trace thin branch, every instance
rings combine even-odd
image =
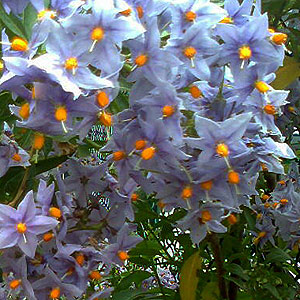
[[[223,299],[228,299],[226,282],[223,276],[225,272],[223,266],[223,259],[220,246],[219,244],[219,240],[216,234],[212,233],[208,235],[208,239],[211,244],[211,246],[213,253],[217,271],[218,282],[220,293]]]

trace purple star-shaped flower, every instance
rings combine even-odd
[[[17,209],[0,203],[0,249],[9,248],[18,245],[23,252],[30,257],[34,257],[38,242],[37,235],[47,232],[54,228],[59,223],[53,218],[45,216],[36,215],[36,208],[33,197],[33,191],[29,191]]]

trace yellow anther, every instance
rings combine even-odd
[[[113,153],[113,160],[115,161],[119,161],[125,158],[126,155],[124,151],[117,151]]]
[[[201,212],[201,220],[204,224],[205,223],[209,221],[213,219],[212,218],[211,213],[207,210],[205,210]]]
[[[76,255],[75,259],[77,263],[81,266],[83,266],[84,262],[85,262],[85,258],[83,254],[81,253],[80,253]]]
[[[67,120],[67,116],[68,116],[66,108],[63,106],[58,106],[55,111],[55,118],[58,122],[59,121],[65,122]]]
[[[227,157],[229,154],[229,150],[227,145],[223,143],[221,143],[217,145],[216,148],[216,153],[220,155],[222,157]]]
[[[146,147],[147,141],[143,140],[137,140],[135,143],[135,149],[137,150],[141,150],[145,148]]]
[[[226,17],[222,19],[219,23],[228,24],[233,24],[234,23],[232,18],[228,17]]]
[[[95,280],[101,280],[102,276],[98,270],[92,270],[91,272],[90,270],[89,277],[90,279]]]
[[[100,91],[97,95],[97,97],[96,95],[98,105],[103,108],[104,107],[108,105],[109,103],[109,98],[106,92],[104,91]]]
[[[13,160],[17,162],[20,162],[22,160],[21,156],[17,153],[15,153],[12,157]]]
[[[122,13],[122,15],[127,17],[131,15],[132,11],[129,7],[128,9],[120,12],[121,15]]]
[[[102,112],[99,118],[99,120],[101,123],[103,125],[107,127],[111,126],[112,124],[112,118],[111,114],[104,112]]]
[[[91,39],[98,42],[102,40],[104,36],[104,32],[103,28],[99,27],[96,27],[96,29],[95,27],[91,33]]]
[[[197,51],[194,47],[190,46],[188,47],[186,47],[183,51],[183,53],[187,58],[192,59],[194,58],[197,53]]]
[[[274,115],[276,114],[276,110],[275,106],[274,106],[270,104],[266,104],[268,105],[264,106],[264,108],[263,108],[265,113],[270,115]]]
[[[239,174],[236,172],[232,170],[231,169],[228,173],[228,179],[229,183],[234,184],[238,184],[240,181]]]
[[[239,57],[242,60],[246,60],[250,59],[252,55],[252,51],[251,49],[248,45],[244,45],[238,49]]]
[[[11,49],[15,51],[18,51],[23,52],[28,50],[28,42],[25,40],[21,38],[17,37],[13,39],[11,45]]]
[[[137,6],[136,8],[138,13],[138,17],[141,19],[144,15],[144,10],[142,6]]]
[[[136,202],[139,198],[137,193],[133,193],[131,196],[131,200],[132,202]]]
[[[254,85],[257,90],[261,93],[265,93],[269,91],[270,90],[270,86],[266,83],[262,81],[256,81]]]
[[[289,202],[288,199],[284,199],[286,198],[282,199],[281,198],[280,203],[284,205],[288,203]]]
[[[203,97],[203,95],[201,91],[197,86],[194,85],[189,88],[189,92],[193,98],[197,99],[198,98]]]
[[[20,108],[19,113],[20,117],[25,120],[29,118],[30,112],[30,107],[29,103],[24,103]]]
[[[175,111],[175,108],[173,106],[167,105],[162,108],[163,117],[169,117],[173,115]]]
[[[286,43],[287,42],[287,38],[288,38],[287,34],[283,33],[275,33],[271,38],[272,42],[276,44],[277,45],[282,45]]]
[[[39,133],[35,133],[34,138],[33,144],[33,148],[37,150],[41,150],[43,147],[45,143],[45,136],[43,134]]]
[[[183,199],[188,199],[192,197],[193,193],[193,191],[191,187],[190,186],[186,186],[182,191],[181,196]]]
[[[141,157],[145,160],[149,160],[153,158],[155,154],[156,151],[154,147],[149,147],[145,149],[144,149],[141,154]]]
[[[211,190],[213,183],[213,181],[211,180],[210,180],[200,183],[201,188],[208,191]]]
[[[196,13],[192,12],[193,11],[189,11],[185,13],[185,20],[189,22],[194,22],[197,16]]]
[[[237,218],[234,214],[230,214],[227,219],[229,223],[229,224],[233,225],[237,223]]]
[[[24,234],[27,230],[27,227],[25,223],[18,223],[17,226],[17,230],[20,234]]]
[[[19,287],[22,281],[19,279],[14,279],[16,280],[12,280],[9,284],[9,287],[14,290]]]
[[[129,259],[129,256],[127,252],[125,251],[119,251],[118,254],[118,258],[119,256],[120,260],[124,261]]]
[[[53,288],[50,293],[49,297],[51,298],[49,299],[56,299],[58,300],[61,294],[60,292],[60,288],[58,287],[54,288]]]
[[[138,56],[135,59],[135,64],[139,67],[141,67],[145,65],[148,61],[148,56],[146,54],[142,54]]]
[[[61,218],[62,214],[60,209],[55,207],[50,207],[49,211],[49,215],[52,217],[59,218],[57,219]]]
[[[78,61],[76,57],[70,57],[72,58],[68,58],[65,62],[65,69],[67,70],[71,70],[74,74],[74,70],[78,67]]]
[[[55,235],[51,232],[47,232],[49,233],[45,233],[43,236],[43,240],[46,242],[48,242],[52,240],[54,236]]]

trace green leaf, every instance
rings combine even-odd
[[[198,271],[202,268],[202,259],[199,252],[196,252],[188,258],[184,264],[181,270],[180,277],[180,295],[182,300],[196,300],[196,292],[199,279],[197,275]]]
[[[275,81],[271,84],[274,89],[284,89],[288,86],[300,76],[300,63],[295,60],[294,58],[286,56],[284,60],[283,67],[279,68],[277,72],[276,73],[276,77]]]
[[[265,263],[272,262],[284,262],[288,260],[292,260],[292,259],[286,252],[279,248],[272,248],[272,249],[268,255],[266,257]]]
[[[282,300],[282,299],[279,294],[276,288],[276,287],[269,283],[268,283],[263,286],[263,287],[269,291],[275,298],[276,296],[276,299]]]
[[[219,292],[218,283],[216,282],[210,282],[205,285],[201,294],[202,300],[218,300],[219,298]]]
[[[123,278],[122,279],[118,285],[116,286],[116,290],[124,290],[128,288],[133,284],[131,283],[135,283],[136,287],[139,287],[142,282],[143,281],[151,276],[151,273],[146,271],[138,270],[131,273],[129,273],[129,275]]]
[[[35,23],[37,19],[37,13],[34,7],[30,4],[25,8],[24,12],[23,23],[26,34],[29,37],[31,37],[31,34],[33,26]]]
[[[244,207],[244,215],[248,224],[250,230],[255,230],[256,219],[252,211],[248,208]]]
[[[15,34],[22,38],[26,39],[26,37],[24,29],[22,23],[14,16],[12,14],[8,15],[5,11],[1,3],[0,4],[0,18],[6,27]]]
[[[245,273],[243,269],[240,265],[234,263],[230,263],[230,264],[225,265],[226,270],[229,271],[229,272],[234,274],[245,280],[249,280],[249,276],[246,274]]]

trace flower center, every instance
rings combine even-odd
[[[11,45],[11,49],[15,51],[18,51],[23,52],[28,50],[28,42],[25,40],[21,38],[17,37],[13,39]]]
[[[192,12],[193,11],[189,11],[185,13],[185,20],[189,22],[194,22],[197,16],[196,13]]]
[[[9,287],[14,290],[15,289],[19,287],[22,281],[19,279],[14,279],[16,280],[12,280],[9,284]]]
[[[288,203],[289,202],[288,199],[284,199],[286,198],[282,199],[281,198],[280,203],[284,205]]]
[[[277,45],[282,45],[286,43],[287,42],[287,38],[288,38],[287,34],[281,33],[276,33],[278,34],[274,34],[271,39],[273,43],[275,43]]]
[[[13,160],[17,162],[20,162],[22,160],[21,156],[17,153],[15,153],[12,157]]]
[[[194,47],[190,46],[188,47],[186,47],[183,51],[183,53],[187,58],[192,59],[193,59],[196,54],[197,54],[197,50]]]
[[[138,140],[135,142],[135,146],[136,150],[140,150],[144,149],[147,143],[145,140]]]
[[[55,113],[55,118],[58,122],[59,121],[65,122],[67,119],[67,111],[65,107],[64,106],[60,106],[56,108]]]
[[[136,8],[138,13],[138,17],[141,19],[144,15],[144,10],[142,6],[137,6]]]
[[[213,183],[213,181],[211,180],[210,180],[200,183],[201,188],[208,191],[211,190]]]
[[[45,142],[45,138],[44,135],[39,133],[35,133],[34,137],[33,146],[34,149],[39,150],[43,148]]]
[[[262,81],[256,81],[254,85],[257,90],[261,93],[265,93],[269,91],[270,89],[269,85],[266,83]]]
[[[193,193],[193,191],[191,187],[190,186],[186,186],[182,191],[181,196],[183,199],[188,199],[192,197]]]
[[[232,18],[228,17],[226,17],[222,19],[219,23],[228,24],[233,24],[234,23]]]
[[[83,254],[82,253],[78,253],[80,254],[77,254],[75,259],[77,263],[81,266],[83,266],[84,262],[85,262],[85,258]]]
[[[78,62],[77,58],[73,57],[69,58],[65,61],[65,69],[74,71],[78,66]]]
[[[30,112],[30,107],[29,103],[24,103],[20,108],[19,113],[20,117],[26,120],[27,119],[29,118]]]
[[[229,153],[229,150],[227,145],[223,143],[221,143],[217,145],[216,149],[216,153],[220,155],[222,157],[227,157]]]
[[[276,109],[273,105],[269,104],[268,103],[265,107],[264,105],[264,112],[267,114],[271,115],[275,115],[276,113]]]
[[[124,261],[130,258],[129,257],[129,256],[127,252],[125,251],[119,251],[118,254],[118,258],[119,256],[120,260]]]
[[[238,184],[240,181],[239,174],[236,172],[232,170],[228,172],[228,179],[229,183],[234,184]]]
[[[236,224],[237,222],[237,218],[234,214],[230,214],[227,219],[228,219],[229,224],[232,225]]]
[[[91,39],[98,42],[102,40],[104,36],[104,32],[103,28],[99,27],[96,27],[96,29],[95,27],[91,33]]]
[[[47,232],[49,233],[45,233],[43,236],[43,240],[46,242],[48,242],[52,240],[54,236],[55,235],[51,232]]]
[[[129,7],[128,9],[120,12],[121,15],[122,13],[122,15],[127,17],[131,15],[132,11]]]
[[[156,151],[154,147],[149,147],[145,149],[144,149],[141,154],[141,156],[144,160],[148,160],[152,159]]]
[[[39,20],[41,20],[45,18],[55,19],[54,18],[56,17],[56,13],[54,11],[48,10],[43,10],[39,12],[37,16]]]
[[[239,58],[242,60],[246,60],[250,59],[252,55],[252,51],[248,45],[243,45],[243,46],[239,48],[238,53],[239,51]]]
[[[138,194],[134,193],[131,195],[131,201],[134,202],[138,200]]]
[[[57,299],[59,298],[61,293],[60,292],[60,288],[58,287],[54,288],[51,290],[49,297],[50,295],[50,299]]]
[[[261,238],[265,237],[267,233],[264,231],[260,232],[259,231],[258,237]]]
[[[113,160],[115,161],[119,161],[125,158],[126,155],[124,151],[117,151],[113,153]]]
[[[201,91],[197,86],[194,85],[189,88],[189,93],[190,93],[192,97],[196,99],[197,98],[203,97],[203,95]]]
[[[18,223],[17,226],[17,230],[20,234],[24,234],[27,230],[27,227],[25,223]]]
[[[167,105],[165,106],[164,106],[162,110],[163,114],[163,117],[169,117],[173,115],[175,111],[175,108],[172,106]]]
[[[207,210],[205,210],[201,212],[201,219],[203,223],[205,223],[211,220],[212,218],[211,213]]]
[[[109,103],[109,98],[106,92],[104,91],[102,91],[98,93],[96,97],[97,98],[97,102],[100,107],[104,107],[108,105]]]
[[[112,124],[112,116],[110,114],[103,112],[102,113],[99,118],[99,120],[101,123],[103,125],[107,127],[111,126]]]
[[[139,67],[141,67],[145,65],[147,63],[148,59],[147,55],[143,54],[138,56],[137,56],[135,60],[135,64]]]
[[[89,278],[92,279],[97,280],[101,280],[102,277],[99,271],[97,270],[92,270],[89,274]]]
[[[62,214],[60,209],[55,207],[50,207],[49,211],[49,215],[52,217],[59,218],[57,219],[61,218]]]

